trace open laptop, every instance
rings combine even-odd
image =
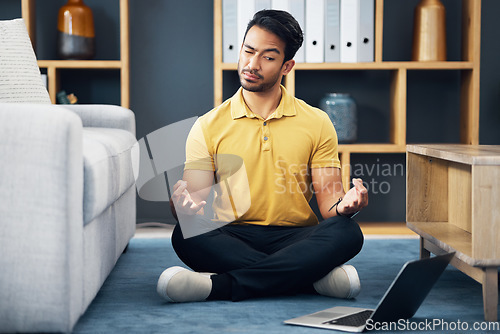
[[[395,279],[379,303],[375,310],[363,308],[345,307],[334,307],[321,311],[285,321],[285,324],[297,325],[352,332],[361,332],[366,329],[370,329],[370,325],[386,322],[397,322],[401,319],[409,319],[414,315],[429,292],[449,263],[453,257],[455,253],[448,253],[443,255],[408,262],[404,265]]]

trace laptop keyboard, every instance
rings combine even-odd
[[[367,310],[356,313],[343,317],[324,322],[323,324],[327,324],[338,325],[346,326],[357,327],[365,325],[368,319],[369,319],[373,312],[372,310]]]

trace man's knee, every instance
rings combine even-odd
[[[330,229],[332,234],[336,237],[341,235],[347,247],[353,251],[353,256],[360,252],[364,242],[364,237],[362,232],[359,226],[356,221],[351,218],[346,217],[342,216],[334,216],[323,221],[321,224],[324,224],[326,229]]]
[[[212,271],[206,269],[205,266],[210,260],[210,256],[207,257],[206,246],[204,242],[204,235],[197,236],[188,238],[184,238],[179,222],[174,228],[171,239],[172,246],[179,259],[187,266],[196,271]]]
[[[184,240],[180,226],[177,224],[174,228],[172,233],[171,240],[172,246],[174,250],[178,255],[180,250],[180,249],[184,248],[182,246]]]
[[[203,243],[204,238],[207,234],[192,237],[188,238],[184,238],[180,224],[181,223],[177,223],[173,231],[171,238],[172,245],[177,254],[182,253],[184,249],[193,250],[199,248]]]

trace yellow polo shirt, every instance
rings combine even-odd
[[[310,168],[329,167],[340,167],[336,132],[327,114],[288,94],[285,88],[281,86],[282,96],[279,106],[266,120],[251,111],[245,103],[242,93],[242,88],[231,98],[198,119],[191,129],[186,146],[186,160],[185,169],[214,170],[216,182],[213,209],[215,220],[239,223],[285,226],[305,226],[318,224],[318,220],[309,205],[314,189],[311,180]]]

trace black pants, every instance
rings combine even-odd
[[[209,298],[235,301],[264,296],[294,294],[308,290],[312,291],[312,284],[324,276],[334,268],[343,264],[360,252],[363,242],[363,235],[358,225],[354,220],[344,217],[332,217],[315,226],[303,227],[290,227],[243,225],[229,225],[192,238],[184,239],[179,224],[175,227],[172,237],[172,242],[174,249],[181,260],[192,269],[199,272],[209,272],[218,274],[212,276],[212,292]]]

